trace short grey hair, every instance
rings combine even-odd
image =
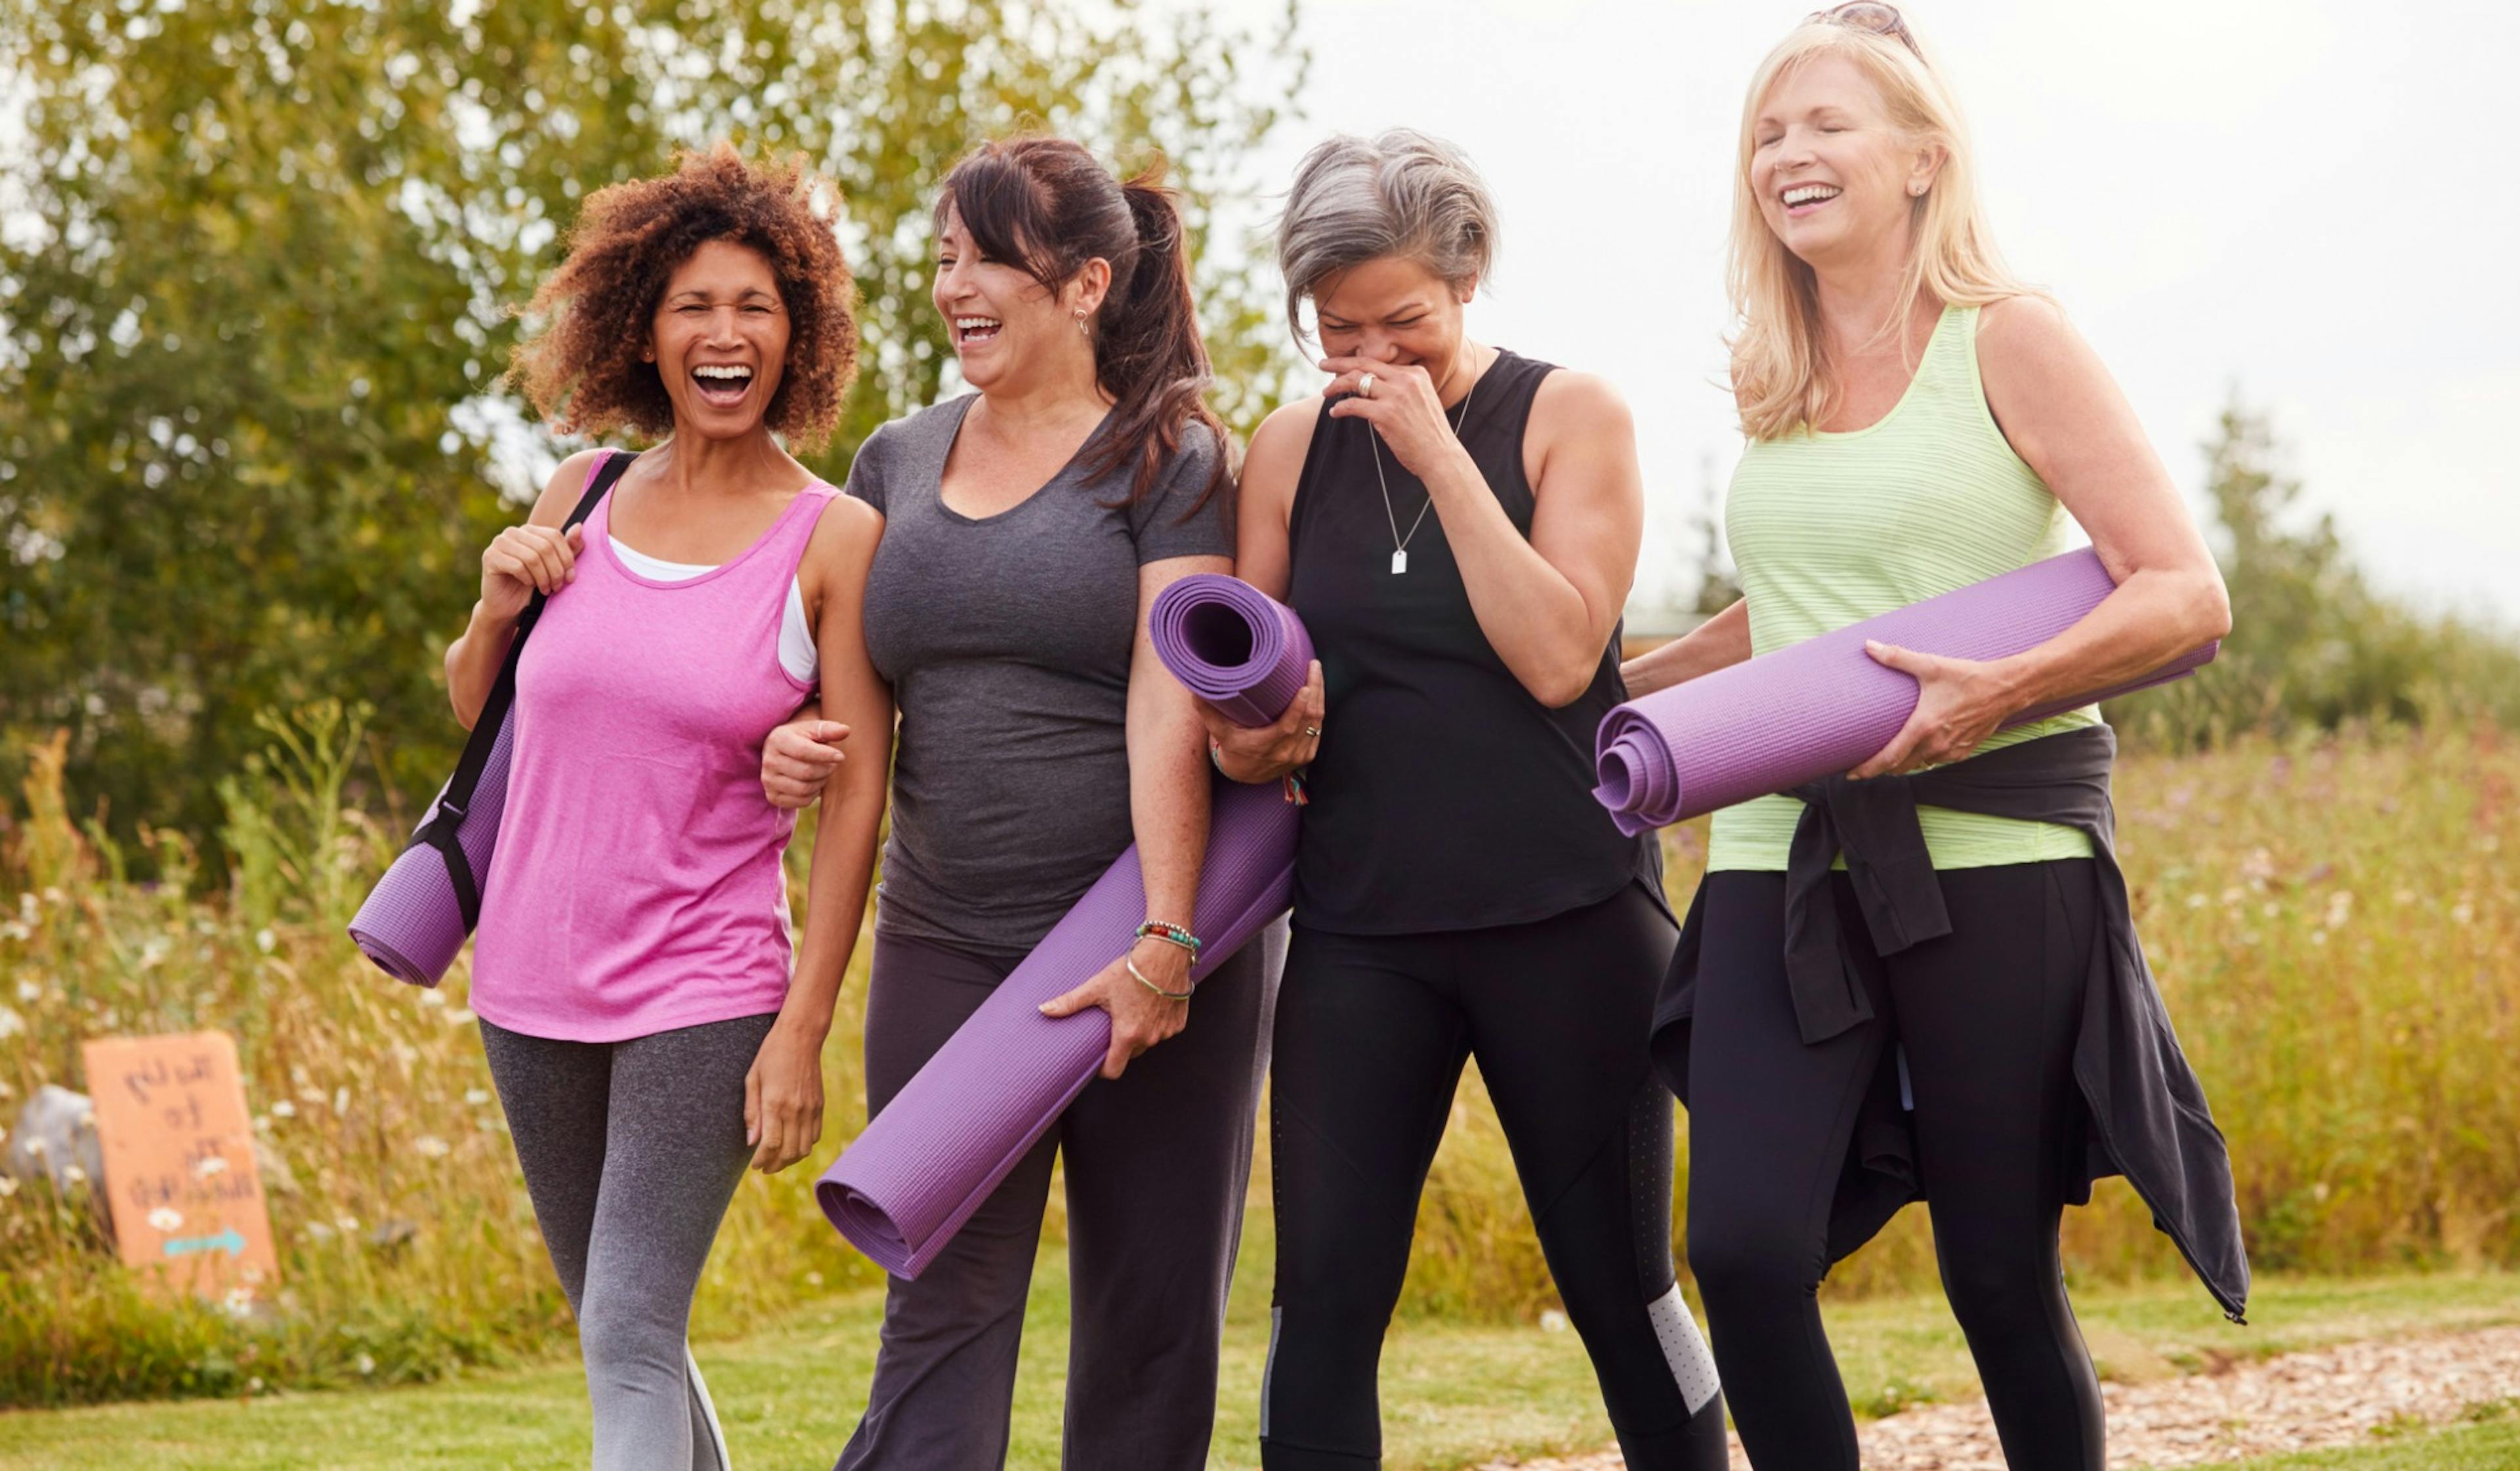
[[[1300,306],[1325,279],[1373,259],[1396,255],[1417,261],[1452,285],[1486,278],[1494,263],[1498,235],[1494,201],[1473,163],[1455,146],[1413,129],[1399,128],[1369,139],[1336,135],[1313,148],[1302,161],[1276,227],[1278,258],[1286,287],[1288,324],[1300,343],[1304,337]]]

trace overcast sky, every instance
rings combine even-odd
[[[2176,480],[2193,495],[2203,483],[2202,441],[2232,386],[2272,412],[2311,503],[2334,512],[2354,551],[2388,587],[2435,607],[2465,607],[2520,623],[2520,195],[2507,181],[2520,10],[2506,3],[2344,4],[2326,0],[2122,0],[2092,7],[1936,0],[1904,9],[1944,61],[1971,119],[1994,231],[2017,272],[2057,295],[2127,391]],[[1639,578],[1640,603],[1663,592],[1700,491],[1704,456],[1726,480],[1741,446],[1722,391],[1723,251],[1739,109],[1751,69],[1809,7],[1739,0],[1306,0],[1303,27],[1316,59],[1302,116],[1283,131],[1264,175],[1280,188],[1303,149],[1325,133],[1409,124],[1451,138],[1480,163],[1501,203],[1504,255],[1494,294],[1472,308],[1471,331],[1483,340],[1611,377],[1637,409],[1653,519]],[[1276,12],[1273,0],[1227,0],[1256,17]]]

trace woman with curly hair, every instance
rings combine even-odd
[[[1056,1156],[1064,1158],[1072,1302],[1063,1463],[1072,1468],[1194,1471],[1208,1462],[1223,1313],[1250,1161],[1270,987],[1260,944],[1222,964],[1191,992],[1192,910],[1210,820],[1208,759],[1190,695],[1156,661],[1146,633],[1148,602],[1185,574],[1230,570],[1234,535],[1223,433],[1202,398],[1209,368],[1192,299],[1185,233],[1171,194],[1150,174],[1123,183],[1074,142],[1030,136],[982,146],[951,171],[935,210],[934,300],[970,391],[884,426],[859,449],[847,488],[885,520],[866,604],[869,644],[902,710],[892,818],[875,937],[865,1039],[869,1110],[880,1110],[1135,839],[1144,866],[1148,923],[1131,951],[1045,1010],[1109,1012],[1110,1053],[1094,1081],[917,1281],[892,1279],[868,1409],[838,1463],[848,1470],[988,1471],[1005,1463],[1019,1333]],[[781,802],[809,801],[839,753],[791,725],[768,744],[763,780]]]
[[[663,437],[635,459],[598,448],[564,461],[523,525],[501,531],[482,555],[481,598],[445,659],[452,702],[468,726],[477,717],[531,595],[550,599],[518,668],[510,792],[481,907],[471,999],[545,1242],[579,1323],[600,1471],[725,1466],[725,1447],[685,1335],[698,1273],[745,1164],[773,1172],[805,1158],[822,1131],[820,1056],[869,884],[893,717],[861,635],[861,607],[881,518],[819,481],[781,446],[827,436],[855,366],[852,285],[831,225],[810,204],[823,183],[791,166],[752,167],[725,147],[683,159],[673,175],[608,187],[589,200],[567,258],[533,299],[545,325],[518,350],[518,378],[559,431]],[[782,858],[794,819],[765,800],[754,777],[764,737],[820,687],[822,707],[859,730],[860,758],[841,765],[816,839],[802,953],[792,955]],[[619,477],[582,525],[562,529],[570,509],[604,472]]]

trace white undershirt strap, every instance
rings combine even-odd
[[[791,578],[780,632],[778,654],[782,667],[798,682],[813,683],[819,675],[819,655],[806,615],[799,582]],[[614,536],[609,538],[610,549],[635,575],[658,581],[683,581],[716,570],[713,565],[698,565],[664,561],[638,551]]]

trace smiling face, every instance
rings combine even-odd
[[[1939,150],[1915,146],[1893,125],[1878,90],[1854,63],[1840,56],[1822,55],[1785,72],[1771,88],[1754,120],[1749,182],[1767,225],[1794,255],[1817,268],[1866,257],[1886,248],[1904,250],[1916,200],[1930,188],[1940,162]]]
[[[702,243],[671,275],[652,321],[650,351],[674,409],[677,435],[689,433],[711,438],[735,438],[757,430],[782,379],[790,337],[790,324],[771,262],[757,251],[725,240]]]
[[[1313,293],[1319,338],[1326,356],[1357,356],[1399,365],[1423,365],[1449,402],[1466,385],[1446,383],[1462,350],[1464,306],[1474,292],[1474,283],[1450,284],[1418,260],[1401,256],[1379,256],[1325,278]]]
[[[958,211],[949,203],[940,227],[932,299],[947,327],[966,382],[984,392],[1013,386],[1060,355],[1082,352],[1090,364],[1093,352],[1092,339],[1079,326],[1081,312],[1088,326],[1101,301],[1109,267],[1098,257],[1058,292],[1047,289],[1018,263],[990,257],[966,229]]]

